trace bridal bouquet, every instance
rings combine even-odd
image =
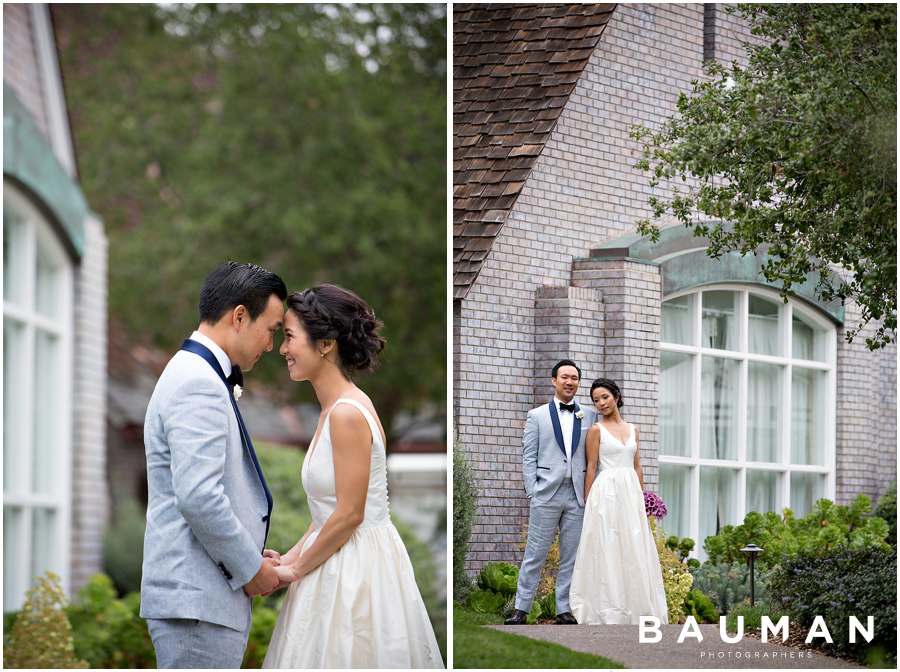
[[[659,520],[666,516],[668,512],[665,504],[658,494],[648,491],[643,492],[646,513],[648,517],[653,517]]]

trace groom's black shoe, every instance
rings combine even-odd
[[[516,609],[511,617],[508,618],[503,622],[507,625],[523,625],[527,623],[527,613],[521,610]]]
[[[571,612],[564,612],[557,615],[556,620],[556,624],[569,625],[577,625],[577,622]]]

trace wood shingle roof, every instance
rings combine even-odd
[[[615,4],[454,4],[453,88],[454,126],[454,299],[464,299],[565,105],[614,10]]]

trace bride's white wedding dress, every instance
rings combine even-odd
[[[371,413],[360,403],[351,399],[339,399],[336,403],[346,403],[358,408],[366,418],[373,437],[370,473],[364,520],[339,550],[301,580],[289,586],[263,664],[264,668],[443,668],[441,656],[405,547],[389,516],[385,447],[379,427]],[[300,474],[316,530],[304,543],[303,551],[309,548],[336,506],[336,499],[329,412],[321,431],[321,437],[306,454]]]
[[[637,445],[633,426],[629,424],[629,436],[624,444],[600,424],[600,472],[594,481],[586,498],[582,532],[577,552],[570,592],[570,601],[572,612],[579,624],[638,624],[640,616],[655,616],[667,623],[667,607],[658,554],[646,514],[642,489],[633,466]]]

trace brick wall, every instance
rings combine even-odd
[[[519,563],[527,507],[521,477],[521,440],[526,411],[550,397],[549,363],[566,349],[584,370],[578,402],[586,404],[591,379],[604,374],[621,382],[627,404],[623,414],[640,428],[642,461],[648,486],[658,480],[658,351],[661,287],[658,267],[627,260],[586,260],[590,248],[633,229],[637,220],[649,216],[647,178],[632,167],[640,150],[628,134],[633,124],[656,126],[672,113],[677,95],[703,74],[704,45],[723,61],[740,56],[739,41],[749,38],[749,31],[719,6],[661,4],[618,4],[600,41],[466,299],[454,305],[454,413],[457,437],[476,475],[481,496],[466,566],[471,571],[494,559]],[[849,346],[838,333],[837,500],[843,502],[862,490],[874,498],[896,475],[896,348],[873,355],[864,348],[864,336]],[[857,316],[851,308],[846,312],[849,325]]]
[[[838,329],[836,400],[836,502],[846,504],[861,492],[868,495],[874,503],[887,486],[896,479],[897,467],[896,345],[873,353],[865,348],[865,338],[872,335],[875,330],[869,327],[856,336],[852,344],[847,343],[845,337],[846,329]],[[859,319],[860,309],[856,304],[846,306],[846,325],[851,326]]]
[[[103,565],[102,542],[109,511],[106,472],[106,431],[107,241],[101,222],[90,218],[85,224],[85,251],[76,275],[75,336],[74,360],[75,376],[73,412],[74,422],[72,493],[72,531],[71,583],[74,592],[94,573],[100,571]]]
[[[483,267],[480,276],[459,308],[458,386],[455,391],[458,438],[472,465],[482,491],[467,567],[474,570],[491,560],[520,561],[519,544],[527,514],[521,475],[521,440],[526,411],[552,395],[548,370],[537,357],[536,299],[546,286],[571,286],[573,258],[586,257],[591,247],[633,228],[637,219],[648,216],[646,179],[632,167],[640,149],[628,135],[634,123],[658,124],[672,108],[679,92],[701,73],[703,54],[703,5],[618,5],[595,51]],[[603,287],[591,287],[598,297],[584,315],[598,323],[580,325],[570,337],[571,353],[583,370],[583,385],[576,400],[587,405],[590,380],[608,371],[604,355],[604,340],[625,356],[627,334],[602,328],[601,317],[611,324]],[[657,395],[655,382],[634,380],[623,385],[623,394],[635,402],[625,409],[646,435],[648,447],[657,440],[649,409]],[[648,459],[648,482],[657,476]],[[648,359],[656,358],[657,343],[653,343]],[[602,312],[592,319],[590,313],[603,303]],[[619,304],[628,290],[621,286]],[[622,326],[626,317],[613,315]]]
[[[50,143],[44,85],[36,53],[30,10],[28,4],[3,4],[3,78],[15,91],[23,105],[28,109],[41,133]]]

